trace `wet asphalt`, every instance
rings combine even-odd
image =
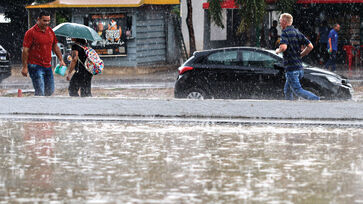
[[[72,98],[64,96],[54,96],[52,97],[0,97],[1,106],[0,111],[0,118],[41,120],[45,119],[56,120],[76,120],[143,121],[178,121],[182,120],[193,121],[201,121],[247,123],[273,123],[296,124],[330,124],[363,126],[363,101],[320,101],[316,102],[308,101],[251,100],[207,100],[201,101],[173,99],[121,99],[116,97]],[[160,72],[134,75],[130,74],[119,74],[111,73],[94,77],[92,87],[107,88],[124,88],[128,89],[141,88],[173,88],[177,73],[176,69],[168,69]],[[14,71],[12,76],[4,80],[0,85],[0,89],[10,92],[15,92],[19,89],[31,92],[32,86],[30,78],[23,77],[18,73],[19,69]],[[362,84],[363,75],[361,71],[350,72],[342,70],[339,72],[357,85]],[[63,77],[55,75],[55,88],[68,88],[68,81]]]
[[[49,120],[111,121],[153,121],[174,122],[187,121],[194,122],[199,121],[204,122],[227,123],[265,123],[327,125],[333,125],[356,126],[363,127],[363,103],[354,101],[290,101],[268,100],[197,100],[175,99],[170,100],[156,99],[130,99],[108,98],[81,98],[59,97],[0,97],[1,108],[0,111],[0,118],[4,119]]]

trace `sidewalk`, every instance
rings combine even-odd
[[[144,87],[148,89],[153,88],[165,88],[172,89],[178,73],[176,65],[162,65],[164,66],[152,67],[128,67],[124,68],[118,67],[107,67],[102,74],[94,76],[92,80],[92,92],[97,94],[94,96],[117,96],[124,94],[119,90],[123,89],[122,92],[125,92],[124,88],[130,90],[135,88],[140,89]],[[22,92],[31,96],[33,92],[33,86],[30,77],[23,77],[21,74],[21,64],[12,65],[12,75],[8,78],[4,79],[0,84],[0,96],[9,96],[17,94],[18,89],[22,89]],[[56,89],[54,95],[68,95],[67,90],[69,83],[65,77],[55,74],[55,85]],[[171,90],[167,90],[168,92],[163,95],[167,94],[167,98],[172,98],[173,94]],[[129,96],[127,95],[135,96],[135,93],[125,93],[124,95]],[[154,86],[150,86],[151,83]],[[152,95],[158,94],[156,93]]]
[[[189,122],[214,122],[248,124],[268,124],[321,125],[332,125],[355,126],[363,127],[363,103],[359,102],[349,101],[344,102],[338,101],[329,102],[327,101],[298,101],[260,100],[192,100],[174,99],[168,100],[156,99],[152,100],[148,99],[131,99],[109,98],[81,98],[59,97],[28,97],[24,98],[12,97],[0,97],[1,108],[0,109],[0,119],[34,120],[89,121],[143,121],[154,122],[159,121],[180,122],[184,121]]]

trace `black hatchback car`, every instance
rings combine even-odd
[[[11,72],[10,57],[9,53],[0,45],[0,82],[4,79],[10,76],[11,76]]]
[[[285,81],[284,69],[282,65],[283,60],[282,55],[276,55],[274,51],[257,48],[245,47],[234,47],[195,52],[179,69],[179,74],[175,85],[174,94],[175,98],[208,99],[212,98],[235,99],[251,98],[256,99],[284,99],[283,89]],[[316,94],[323,99],[351,99],[353,91],[351,84],[348,83],[346,79],[332,72],[321,69],[304,64],[304,76],[301,82],[303,88]]]

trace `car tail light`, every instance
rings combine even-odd
[[[183,66],[185,67],[180,67],[178,68],[179,72],[179,74],[182,74],[187,71],[195,69],[193,67],[187,66]]]

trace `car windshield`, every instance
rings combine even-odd
[[[283,54],[281,53],[277,54],[276,55],[275,50],[265,50],[268,52],[281,58],[283,58]],[[307,64],[309,63],[303,62],[302,64],[304,68],[307,67],[311,67],[311,65]]]

